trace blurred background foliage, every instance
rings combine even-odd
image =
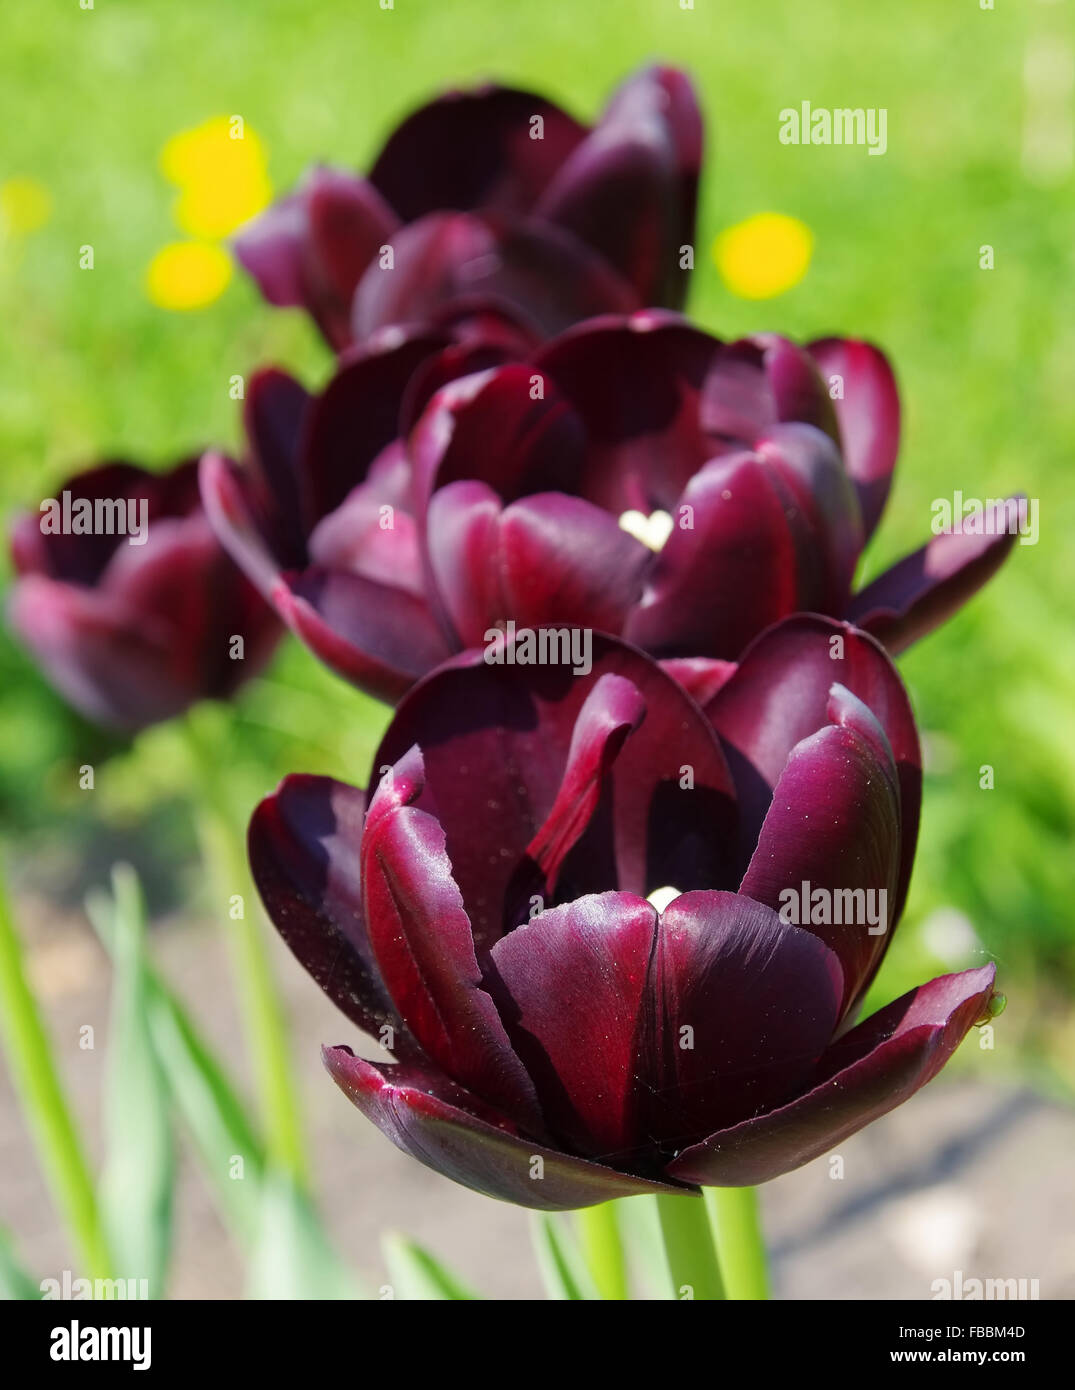
[[[771,328],[803,339],[831,332],[871,337],[888,351],[899,374],[906,414],[902,458],[887,513],[863,566],[864,579],[927,538],[934,497],[998,497],[1017,489],[1040,499],[1040,544],[1017,547],[1000,575],[953,621],[901,660],[929,749],[924,819],[909,909],[875,993],[879,1003],[931,974],[993,955],[1013,1005],[998,1029],[998,1051],[1048,1084],[1060,1084],[1075,1047],[1066,1001],[1075,972],[1070,850],[1075,809],[1075,684],[1072,447],[1075,436],[1075,286],[1071,183],[1071,4],[1059,3],[855,6],[844,0],[770,0],[765,6],[672,0],[545,0],[540,4],[351,0],[262,0],[256,5],[160,0],[44,0],[4,8],[0,60],[0,286],[0,508],[36,507],[74,469],[105,455],[162,465],[213,444],[237,447],[239,406],[229,398],[229,378],[275,360],[316,386],[330,373],[330,357],[300,315],[268,309],[241,273],[208,308],[180,314],[156,306],[146,294],[147,267],[176,236],[176,190],[161,173],[161,152],[176,133],[239,113],[262,140],[274,190],[286,191],[315,159],[365,169],[395,122],[438,88],[492,78],[545,92],[588,119],[629,69],[654,58],[689,68],[705,102],[709,142],[689,313],[722,338]],[[74,717],[5,635],[0,636],[0,812],[20,881],[71,903],[120,855],[136,862],[157,911],[180,903],[198,872],[186,805],[191,771],[181,730],[166,726],[125,745]],[[288,770],[324,771],[362,784],[387,711],[337,682],[292,642],[232,709],[196,712],[227,749],[234,799],[249,806]],[[776,299],[744,300],[723,286],[711,253],[719,232],[762,211],[798,217],[814,234],[813,258],[802,281]],[[815,106],[888,108],[888,151],[780,145],[778,112],[807,98]],[[79,791],[78,767],[96,765],[96,791]],[[93,272],[78,268],[83,244],[95,249]],[[981,246],[994,247],[994,269],[979,268]],[[984,764],[994,768],[995,788],[979,789]]]

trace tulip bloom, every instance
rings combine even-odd
[[[249,833],[251,864],[265,906],[293,952],[349,1019],[395,1053],[394,1063],[364,1061],[345,1046],[325,1048],[325,1065],[345,1093],[398,1147],[443,1174],[490,1196],[544,1209],[568,1209],[638,1192],[757,1184],[812,1160],[906,1099],[935,1075],[973,1024],[990,1013],[992,965],[932,980],[860,1023],[854,1017],[903,907],[918,825],[921,764],[908,698],[884,650],[867,634],[820,617],[795,617],[765,632],[711,690],[704,710],[654,661],[611,636],[595,639],[593,671],[580,678],[561,666],[491,665],[472,652],[427,678],[401,703],[378,754],[370,795],[326,777],[291,776],[257,808]],[[886,895],[881,932],[853,913],[823,912],[797,924],[782,908],[803,883],[835,901],[842,892]]]
[[[598,312],[627,312],[653,303],[681,307],[686,289],[685,259],[693,234],[702,145],[701,118],[689,79],[677,70],[655,67],[638,72],[615,93],[598,123],[589,130],[542,96],[498,86],[445,94],[414,112],[391,134],[367,179],[326,168],[315,169],[297,191],[254,221],[237,239],[236,254],[272,304],[304,307],[337,350],[389,324],[429,324],[493,315],[543,338]]]
[[[131,732],[177,715],[203,697],[225,698],[265,664],[282,630],[274,614],[220,546],[200,505],[196,460],[189,460],[167,473],[154,474],[127,463],[105,463],[66,481],[48,509],[16,518],[11,549],[17,577],[8,605],[11,626],[55,687],[90,720]]]
[[[856,593],[852,575],[887,498],[898,449],[899,399],[890,366],[879,350],[855,340],[825,339],[803,348],[773,334],[725,344],[663,310],[581,324],[519,361],[517,344],[422,330],[382,335],[348,354],[323,394],[313,399],[279,371],[255,377],[247,399],[250,468],[213,456],[203,466],[204,501],[224,544],[317,656],[360,687],[393,703],[422,675],[456,652],[485,643],[492,628],[564,623],[616,634],[661,658],[734,661],[759,631],[796,611],[818,612],[854,622],[897,652],[957,610],[999,566],[1016,538],[992,518],[979,534],[943,533]]]

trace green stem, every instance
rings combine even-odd
[[[656,1198],[661,1230],[672,1288],[672,1297],[677,1299],[687,1297],[708,1301],[723,1300],[726,1296],[720,1268],[704,1206],[695,1197],[662,1192]]]
[[[735,1300],[767,1300],[769,1296],[767,1265],[756,1190],[751,1187],[733,1188],[706,1188],[703,1193],[721,1268],[724,1272],[728,1298]]]
[[[308,1170],[297,1091],[288,1046],[289,1029],[272,974],[263,919],[246,856],[245,838],[237,833],[235,819],[219,774],[227,763],[194,726],[197,711],[187,721],[201,793],[198,809],[198,834],[213,885],[215,901],[227,905],[237,896],[242,899],[242,916],[227,919],[227,934],[233,957],[245,1034],[255,1073],[269,1156],[302,1188],[308,1185]]]
[[[72,1116],[67,1105],[50,1043],[25,971],[21,945],[4,888],[0,882],[0,1028],[11,1071],[55,1201],[65,1217],[89,1278],[108,1278],[110,1262],[95,1196],[93,1181]]]
[[[582,1252],[601,1298],[607,1301],[626,1301],[629,1295],[624,1250],[618,1223],[616,1205],[613,1201],[601,1204],[577,1212],[578,1229]]]

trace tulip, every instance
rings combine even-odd
[[[309,311],[331,346],[340,349],[389,324],[412,325],[493,316],[543,338],[598,312],[627,312],[651,303],[680,307],[685,293],[687,251],[692,241],[702,145],[701,119],[690,81],[675,69],[652,67],[637,73],[618,90],[593,129],[583,126],[542,96],[498,86],[445,94],[414,112],[391,135],[366,178],[327,168],[314,169],[297,191],[254,221],[237,239],[236,254],[270,303]]]
[[[486,643],[491,629],[564,623],[620,635],[660,658],[679,662],[734,661],[761,630],[796,611],[825,613],[874,632],[896,653],[956,611],[998,567],[1016,539],[992,517],[979,533],[945,532],[856,593],[853,572],[883,510],[898,450],[900,402],[888,360],[868,343],[828,338],[803,348],[772,334],[724,344],[663,310],[581,324],[520,360],[517,344],[431,329],[384,333],[346,354],[326,390],[314,399],[279,371],[259,374],[251,384],[246,410],[250,457],[246,470],[216,456],[203,464],[203,495],[222,541],[298,635],[339,675],[393,703],[420,677],[454,653]]]
[[[13,525],[12,554],[17,577],[9,602],[10,625],[53,684],[71,704],[92,721],[130,732],[177,715],[203,697],[225,698],[266,663],[282,630],[276,617],[218,543],[199,501],[196,460],[188,460],[167,473],[154,474],[127,463],[106,463],[69,479],[38,515],[22,514]]]
[[[472,652],[427,677],[401,703],[377,756],[370,794],[323,776],[291,776],[256,809],[248,835],[251,866],[266,909],[294,954],[354,1025],[379,1039],[396,1060],[368,1062],[343,1045],[324,1049],[325,1066],[346,1095],[403,1151],[469,1188],[530,1207],[566,1210],[629,1194],[757,1184],[811,1161],[905,1100],[938,1072],[972,1025],[991,1013],[993,966],[932,979],[860,1023],[855,1016],[902,910],[917,834],[921,775],[917,734],[906,694],[887,655],[870,635],[820,616],[795,616],[763,633],[711,689],[704,710],[653,660],[614,637],[595,637],[591,673],[579,677],[563,666],[491,664]],[[888,895],[882,932],[829,915],[796,925],[783,910],[785,892],[807,882],[830,896],[847,889]]]

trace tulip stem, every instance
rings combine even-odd
[[[673,1298],[712,1301],[725,1299],[726,1295],[719,1262],[705,1208],[696,1197],[662,1192],[655,1198],[657,1207]]]
[[[55,1201],[64,1215],[89,1278],[108,1278],[110,1262],[91,1175],[77,1129],[68,1106],[47,1033],[25,971],[22,948],[4,887],[0,882],[0,1029],[9,1065]]]
[[[195,722],[200,711],[193,711],[186,722],[201,795],[198,804],[198,834],[213,888],[214,900],[227,908],[227,935],[238,980],[240,1003],[247,1044],[255,1072],[269,1155],[301,1188],[308,1185],[308,1170],[298,1096],[289,1054],[287,1021],[272,975],[263,917],[248,865],[244,837],[237,833],[235,816],[219,773],[227,764],[219,747],[214,748]]]
[[[628,1299],[625,1255],[619,1228],[616,1205],[613,1201],[580,1210],[577,1214],[579,1236],[584,1258],[602,1300],[611,1301],[624,1301]]]
[[[715,1243],[727,1286],[727,1298],[735,1300],[766,1300],[770,1297],[765,1249],[761,1229],[757,1191],[752,1187],[706,1188],[703,1193]]]

